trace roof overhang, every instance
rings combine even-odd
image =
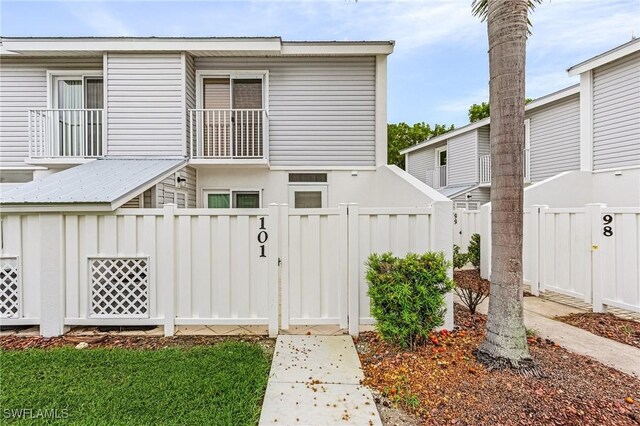
[[[3,37],[0,41],[0,55],[9,56],[76,56],[99,55],[106,52],[188,52],[196,56],[330,56],[387,55],[393,52],[394,41],[284,41],[279,37],[250,37],[226,38],[204,37],[200,38],[172,37],[31,37],[22,38]]]
[[[424,148],[447,140],[453,137],[461,135],[485,126],[490,125],[490,117],[486,118],[470,124],[429,139],[413,146],[400,151],[400,154],[404,154]],[[580,92],[579,84],[571,86],[533,100],[525,106],[525,111],[530,111],[577,94]]]
[[[160,160],[146,158],[112,159],[98,160],[71,168],[22,185],[3,193],[0,202],[0,207],[3,213],[28,212],[102,211],[107,212],[116,210],[128,201],[154,186],[184,167],[187,163],[186,159]]]
[[[636,38],[628,42],[615,48],[596,56],[573,66],[567,70],[569,76],[575,76],[603,65],[633,53],[640,51],[640,38]]]

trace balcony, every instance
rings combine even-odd
[[[103,156],[103,109],[38,109],[28,111],[29,149],[30,159],[42,162],[52,162],[72,163]]]
[[[491,160],[490,155],[484,155],[479,157],[479,183],[482,185],[491,185]],[[528,148],[523,151],[523,172],[524,180],[526,183],[530,182],[530,149]]]
[[[213,164],[217,163],[226,164],[266,164],[268,155],[268,128],[267,115],[265,109],[191,109],[189,114],[191,149],[191,158],[193,163]]]
[[[447,165],[442,165],[444,166],[439,166],[434,169],[428,170],[426,172],[426,183],[433,188],[438,189],[447,186]]]

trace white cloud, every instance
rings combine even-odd
[[[81,23],[89,27],[92,31],[91,35],[98,36],[133,36],[137,33],[124,23],[124,21],[116,17],[114,13],[110,10],[104,2],[92,1],[90,2],[69,2],[65,4],[69,10],[77,19]]]

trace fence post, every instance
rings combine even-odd
[[[480,223],[481,246],[481,259],[480,272],[482,278],[490,280],[491,272],[491,204],[488,203],[481,206],[480,217],[481,225]]]
[[[532,263],[531,268],[532,275],[530,279],[531,293],[535,296],[539,296],[540,290],[540,274],[542,263],[541,250],[543,250],[543,244],[541,244],[540,233],[540,228],[541,220],[544,220],[545,211],[548,206],[544,205],[531,205],[531,210],[529,223],[527,224],[529,232],[528,232],[530,239],[529,243],[530,247],[530,257],[529,261]],[[524,265],[527,259],[523,259],[523,267]]]
[[[164,313],[164,332],[165,336],[173,336],[175,331],[175,260],[175,208],[175,204],[170,203],[164,205],[163,210],[164,243],[165,245],[164,256],[161,260],[160,265],[164,269],[163,273],[156,275],[163,277],[163,285],[158,287],[162,288],[165,296]]]
[[[279,249],[280,232],[279,221],[279,204],[271,203],[268,208],[269,216],[269,224],[268,253],[268,330],[270,338],[278,335],[279,313],[278,301],[279,273],[279,258],[280,254]]]
[[[602,259],[601,246],[602,240],[601,231],[602,225],[601,221],[602,213],[602,209],[606,207],[606,204],[594,203],[585,205],[585,209],[591,238],[591,282],[592,304],[592,311],[598,313],[605,312],[605,307],[603,303],[603,299],[602,288],[603,284],[602,269]]]
[[[453,202],[449,200],[447,201],[437,201],[433,203],[431,222],[432,223],[431,232],[432,243],[431,250],[437,252],[443,252],[447,261],[452,262],[453,252],[453,236],[449,230],[453,228]],[[449,292],[445,296],[446,309],[444,325],[444,329],[452,330],[454,326],[453,303],[453,292]],[[453,270],[451,266],[447,271],[447,275],[451,280],[453,277]]]
[[[359,280],[360,276],[359,247],[359,209],[358,204],[353,203],[348,206],[348,307],[348,322],[349,334],[356,337],[359,333],[359,324],[360,320],[359,303]]]
[[[40,289],[41,311],[40,334],[45,337],[50,337],[62,335],[64,331],[64,317],[65,313],[64,296],[64,266],[65,262],[64,255],[64,215],[59,214],[43,214],[39,215],[40,235]]]
[[[279,255],[281,263],[280,271],[280,306],[281,328],[284,330],[288,330],[290,325],[289,323],[290,317],[290,306],[289,295],[290,295],[289,280],[289,208],[287,204],[282,204],[279,206],[280,232],[280,253]]]
[[[339,203],[339,251],[338,255],[339,261],[339,287],[340,291],[339,300],[339,314],[340,328],[344,329],[348,328],[349,303],[349,277],[348,230],[348,205],[345,203]]]

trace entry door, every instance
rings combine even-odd
[[[230,78],[207,78],[203,80],[203,107],[205,110],[202,117],[203,139],[203,155],[206,157],[232,157],[232,137],[231,84]]]

